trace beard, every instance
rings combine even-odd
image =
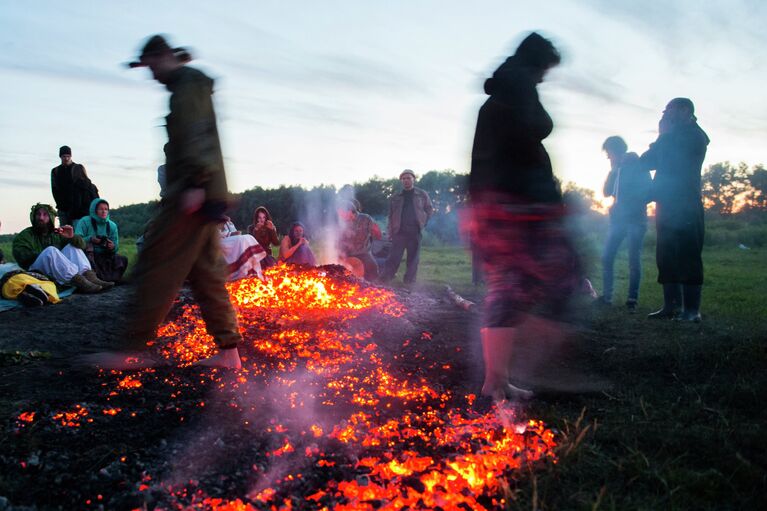
[[[33,225],[33,229],[36,233],[41,234],[48,234],[51,230],[51,228],[50,223],[44,223],[40,221],[36,220]]]

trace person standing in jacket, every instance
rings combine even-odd
[[[657,170],[652,185],[652,198],[656,203],[656,226],[657,232],[656,261],[658,268],[658,281],[663,287],[664,304],[662,308],[647,317],[658,319],[672,318],[686,321],[701,322],[700,308],[703,279],[702,251],[705,231],[703,206],[701,194],[701,170],[710,139],[698,124],[694,112],[693,102],[687,98],[675,98],[668,103],[659,122],[659,137],[640,158],[645,168]],[[676,314],[681,306],[681,315]]]
[[[128,261],[127,257],[118,254],[119,244],[119,234],[117,224],[110,219],[109,211],[110,211],[109,203],[103,198],[97,198],[92,201],[88,217],[84,217],[79,221],[75,230],[76,234],[82,237],[87,242],[86,254],[95,272],[101,280],[109,282],[119,282],[127,269]]]
[[[612,303],[614,277],[613,273],[615,257],[624,239],[628,239],[629,286],[626,307],[630,313],[636,312],[641,274],[641,256],[642,244],[647,228],[646,206],[650,196],[651,177],[649,171],[641,165],[637,153],[627,152],[627,143],[620,136],[610,136],[604,142],[602,148],[611,164],[611,169],[604,184],[603,193],[604,197],[614,197],[614,202],[610,209],[608,233],[602,258],[603,272],[603,293],[597,302],[607,305]]]
[[[422,231],[425,227],[434,210],[427,192],[415,186],[416,175],[411,169],[403,170],[399,177],[402,189],[390,198],[387,229],[389,238],[392,243],[390,253],[381,276],[382,282],[387,282],[394,278],[399,268],[403,255],[407,250],[406,271],[403,280],[406,284],[415,284],[419,261],[420,245],[422,237]]]
[[[167,135],[164,196],[151,222],[135,271],[137,287],[130,317],[128,337],[134,343],[126,348],[136,350],[130,354],[101,354],[91,359],[103,367],[128,368],[152,365],[153,361],[143,353],[147,341],[154,339],[156,330],[167,314],[185,280],[189,281],[209,333],[219,348],[218,354],[198,364],[228,368],[241,368],[241,362],[237,347],[242,341],[235,312],[225,286],[227,275],[225,262],[221,252],[218,225],[222,220],[227,207],[228,191],[212,98],[213,80],[198,70],[185,65],[192,57],[182,48],[171,48],[164,37],[155,34],[145,42],[138,61],[130,63],[130,67],[148,67],[154,78],[170,91],[170,111],[166,119]]]
[[[23,230],[14,237],[12,245],[13,254],[16,261],[22,268],[42,273],[61,285],[72,285],[79,291],[85,293],[95,293],[112,286],[111,282],[102,282],[95,274],[84,252],[86,244],[80,235],[75,234],[71,225],[65,225],[60,228],[54,228],[56,212],[50,205],[37,203],[30,209],[30,219],[32,226]]]
[[[98,191],[89,178],[83,165],[72,162],[72,152],[70,147],[65,145],[60,148],[59,153],[61,164],[51,170],[51,187],[59,217],[60,225],[70,225],[76,227],[77,220],[89,215],[89,208],[92,200],[98,196]]]

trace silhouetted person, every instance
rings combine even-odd
[[[554,123],[539,101],[537,87],[548,70],[560,63],[560,55],[551,42],[533,32],[523,40],[512,57],[508,58],[485,83],[485,92],[490,96],[480,109],[473,146],[470,185],[472,216],[469,232],[481,260],[487,286],[482,321],[481,336],[485,365],[485,377],[481,394],[497,399],[530,397],[532,393],[510,384],[510,368],[515,348],[523,338],[520,327],[537,322],[530,312],[542,306],[557,312],[579,283],[577,258],[564,226],[564,206],[558,184],[554,177],[550,160],[542,142],[552,131]],[[541,343],[550,340],[541,334]]]
[[[657,236],[656,259],[659,273],[658,282],[663,285],[664,304],[662,308],[647,317],[661,319],[675,317],[679,306],[684,307],[677,319],[696,322],[700,321],[701,288],[703,281],[702,251],[704,238],[704,215],[701,194],[701,170],[709,141],[708,135],[697,124],[692,101],[686,98],[675,98],[668,103],[660,120],[658,138],[641,157],[642,164],[649,169],[657,169],[652,185],[652,197],[656,204],[656,218]]]
[[[390,253],[381,275],[381,280],[387,282],[395,277],[403,256],[407,250],[406,269],[403,280],[406,285],[415,283],[418,267],[422,232],[433,212],[433,207],[427,192],[415,186],[415,174],[411,169],[403,170],[399,177],[402,186],[401,190],[391,196],[388,217],[388,235],[392,243]]]
[[[603,193],[604,197],[614,197],[614,202],[610,209],[609,226],[602,259],[603,269],[603,294],[598,300],[604,304],[611,304],[613,291],[613,271],[615,257],[624,239],[628,240],[629,286],[626,306],[629,312],[636,312],[641,276],[641,258],[642,244],[647,228],[646,206],[650,197],[651,177],[649,171],[641,165],[637,153],[627,152],[627,145],[621,137],[611,136],[605,140],[602,147],[611,163],[611,169],[604,184]]]
[[[148,67],[154,79],[165,85],[170,92],[170,112],[166,119],[168,138],[166,152],[164,196],[150,224],[136,268],[137,291],[129,326],[129,340],[133,349],[144,349],[146,341],[154,338],[157,326],[163,321],[184,281],[188,279],[206,325],[206,329],[218,346],[220,352],[200,364],[231,368],[242,367],[237,347],[241,340],[236,315],[225,287],[227,271],[220,247],[219,223],[224,217],[228,196],[227,185],[212,99],[214,81],[198,70],[184,65],[192,59],[187,52],[180,48],[172,49],[162,36],[155,35],[145,43],[138,61],[131,63],[130,67]],[[103,366],[122,367],[139,367],[153,362],[140,352],[133,355],[135,363],[127,363],[125,355],[113,354],[93,358]]]
[[[71,148],[67,146],[62,146],[59,151],[59,156],[62,164],[51,170],[51,182],[52,194],[56,203],[56,207],[59,217],[60,225],[70,225],[74,227],[80,218],[89,216],[89,211],[92,200],[98,197],[98,191],[89,178],[83,165],[73,162]]]

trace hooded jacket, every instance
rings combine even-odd
[[[96,213],[96,209],[99,204],[103,202],[108,204],[108,202],[102,198],[97,198],[92,201],[89,210],[89,216],[83,218],[79,221],[75,232],[87,242],[93,237],[99,236],[106,237],[114,243],[114,248],[111,252],[101,245],[94,245],[94,251],[97,253],[117,253],[119,248],[119,236],[117,224],[111,220],[109,214],[105,219],[101,219]]]
[[[16,261],[22,268],[27,269],[32,265],[42,251],[47,247],[52,246],[61,249],[69,243],[79,249],[84,249],[86,245],[84,240],[76,234],[70,239],[65,238],[58,234],[54,233],[54,220],[56,217],[56,212],[50,205],[37,203],[30,209],[30,221],[32,226],[23,230],[13,238],[12,249],[13,255]],[[41,208],[46,209],[50,217],[48,233],[44,234],[37,233],[34,228],[35,212]]]
[[[280,242],[276,228],[270,229],[264,225],[260,227],[256,227],[257,225],[258,213],[262,211],[265,213],[267,221],[273,221],[269,212],[264,206],[258,206],[253,215],[252,224],[248,226],[248,231],[269,254],[272,245],[279,246]]]
[[[214,81],[198,70],[185,65],[172,72],[166,85],[171,94],[170,101],[170,112],[166,118],[166,126],[169,140],[165,147],[166,155],[166,183],[164,199],[170,203],[176,202],[185,191],[191,188],[204,188],[206,197],[206,205],[222,204],[221,214],[225,208],[228,193],[223,161],[212,98]]]
[[[485,83],[485,92],[490,96],[480,109],[478,117],[472,153],[472,163],[469,183],[471,194],[475,197],[483,191],[504,192],[530,202],[561,202],[561,195],[557,182],[554,177],[549,156],[542,143],[553,129],[553,121],[540,103],[536,87],[539,71],[530,66],[518,54],[506,60]]]

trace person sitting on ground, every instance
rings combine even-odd
[[[242,233],[236,227],[229,216],[223,215],[223,220],[219,225],[219,231],[222,239],[229,237],[230,236],[239,235]]]
[[[78,223],[74,232],[86,241],[86,255],[99,279],[109,282],[119,282],[127,269],[128,261],[127,257],[118,254],[119,244],[118,225],[110,219],[108,202],[102,198],[96,198],[91,203],[88,217],[83,217]]]
[[[372,240],[382,238],[381,230],[371,216],[359,212],[353,201],[347,200],[338,204],[337,211],[340,223],[340,230],[338,242],[339,254],[343,261],[348,261],[353,267],[356,262],[355,258],[362,264],[365,280],[371,281],[377,279],[379,271],[378,265],[371,252]]]
[[[85,293],[94,293],[113,286],[113,283],[100,280],[92,268],[83,250],[86,244],[82,237],[75,235],[72,225],[65,225],[60,228],[55,228],[54,223],[56,212],[50,205],[37,203],[31,208],[30,215],[31,226],[21,231],[12,241],[13,255],[18,264],[24,269],[36,271],[50,277],[58,284],[74,286],[78,291]]]
[[[255,238],[266,253],[266,257],[260,261],[262,269],[268,268],[277,264],[277,260],[273,257],[271,247],[280,245],[279,237],[275,226],[268,211],[264,206],[260,206],[255,209],[253,217],[253,223],[247,227],[248,232]]]
[[[221,250],[228,266],[228,281],[241,279],[254,274],[263,279],[260,262],[266,255],[263,249],[253,236],[248,234],[242,235],[228,216],[225,216],[224,221],[219,224],[219,231],[221,238]]]
[[[305,230],[304,225],[300,222],[294,222],[291,226],[288,234],[283,237],[280,247],[279,261],[289,264],[316,266],[316,259],[305,236]]]

